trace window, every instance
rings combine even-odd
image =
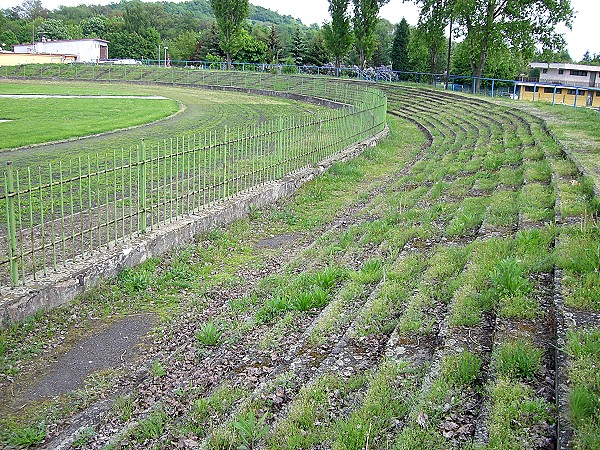
[[[548,69],[543,69],[542,72],[543,74],[547,74],[548,73]]]
[[[534,92],[534,87],[532,86],[525,86],[525,91],[528,92]]]
[[[562,89],[558,88],[557,90],[556,88],[556,94],[562,94]]]
[[[576,89],[568,89],[567,92],[568,95],[585,95],[587,91],[579,89],[578,94]]]
[[[596,91],[596,97],[600,97],[600,91]]]
[[[578,76],[585,77],[589,74],[588,73],[587,71],[574,70],[570,70],[570,75],[573,76]]]
[[[549,94],[553,94],[554,92],[554,88],[550,87],[545,87],[544,89],[544,93]]]
[[[559,69],[558,71],[559,75],[563,75],[564,73],[564,69]]]

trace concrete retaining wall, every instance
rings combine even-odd
[[[172,224],[166,224],[155,230],[117,245],[110,251],[100,252],[84,261],[75,261],[67,268],[36,281],[27,280],[27,285],[13,289],[2,287],[0,291],[0,326],[5,326],[12,322],[24,319],[42,309],[50,309],[69,302],[78,294],[106,279],[117,275],[124,268],[135,266],[149,258],[158,256],[192,241],[198,234],[247,216],[250,208],[263,207],[295,193],[297,189],[323,172],[336,162],[353,159],[366,149],[374,146],[389,133],[387,126],[384,131],[325,160],[318,165],[302,170],[278,180],[239,195],[227,201],[213,204],[196,214],[185,217]]]

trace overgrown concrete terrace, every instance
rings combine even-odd
[[[4,388],[21,384],[47,369],[44,360],[101,329],[100,325],[141,313],[154,317],[154,325],[138,355],[119,366],[90,375],[78,389],[44,402],[33,402],[4,418],[1,437],[6,446],[42,445],[51,448],[229,448],[244,445],[248,448],[420,449],[477,448],[594,448],[600,437],[595,371],[600,353],[597,199],[590,184],[539,120],[520,110],[469,97],[403,85],[388,87],[390,138],[353,160],[336,164],[290,197],[270,207],[250,209],[249,217],[198,236],[193,244],[127,271],[70,304],[2,331]]]

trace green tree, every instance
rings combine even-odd
[[[322,30],[314,33],[312,37],[309,41],[307,47],[307,54],[306,52],[304,63],[308,65],[321,66],[328,62],[330,57],[329,51],[326,48]]]
[[[197,33],[189,30],[178,35],[168,43],[169,52],[172,60],[188,61],[193,59],[198,39]]]
[[[410,31],[409,24],[404,17],[396,27],[391,52],[391,60],[393,69],[397,71],[406,72],[410,71],[410,63],[408,50],[410,38]]]
[[[150,15],[144,4],[138,0],[126,3],[125,12],[123,16],[124,22],[124,29],[131,33],[136,33],[141,36],[145,31],[151,27]]]
[[[224,56],[220,46],[220,42],[218,32],[218,28],[215,21],[212,21],[209,29],[203,31],[202,35],[196,45],[195,53],[193,59],[196,60],[203,61],[207,59],[207,55],[211,55],[214,57],[220,57]]]
[[[18,39],[15,33],[11,30],[7,30],[0,33],[0,47],[4,50],[11,50],[12,46],[19,43]]]
[[[422,41],[422,42],[428,50],[428,60],[427,71],[432,74],[440,73],[446,62],[445,56],[447,48],[446,39],[444,33],[444,29],[451,13],[440,8],[433,11],[430,15],[425,18],[421,17],[416,29],[416,38]]]
[[[566,48],[562,48],[564,49],[558,51],[554,51],[550,49],[543,49],[540,51],[536,51],[533,60],[538,61],[549,63],[573,63],[573,59]]]
[[[228,68],[231,68],[231,56],[239,47],[239,38],[245,21],[249,13],[249,4],[248,0],[209,0],[219,29],[220,45],[225,54]]]
[[[249,34],[244,28],[239,35],[239,47],[236,53],[236,58],[238,61],[251,62],[257,63],[266,61],[268,54],[268,49],[266,43]]]
[[[307,50],[305,41],[299,26],[298,28],[297,26],[293,36],[293,43],[291,51],[291,56],[293,59],[295,64],[299,65],[303,64],[306,54]]]
[[[369,63],[374,67],[387,66],[390,64],[390,57],[394,31],[394,25],[384,18],[378,20],[375,32],[375,37],[376,45],[373,54]]]
[[[274,24],[272,23],[270,33],[268,39],[268,48],[271,62],[276,63],[278,62],[282,48],[279,36],[277,32]]]
[[[24,0],[21,5],[19,9],[19,15],[21,18],[33,21],[34,20],[41,17],[47,17],[49,11],[44,8],[41,0]]]
[[[96,16],[84,19],[80,23],[83,35],[86,38],[102,38],[105,36],[107,29],[106,19],[101,16]]]
[[[62,20],[52,19],[45,19],[37,28],[36,32],[37,36],[37,39],[58,40],[73,39],[67,27]]]
[[[480,82],[490,49],[506,44],[514,51],[522,51],[532,56],[536,44],[542,44],[543,48],[558,49],[564,46],[564,38],[555,29],[561,24],[571,27],[573,12],[570,0],[452,0],[414,0],[421,5],[420,21],[425,22],[431,17],[436,14],[448,20],[452,17],[457,25],[457,34],[462,35],[469,50],[469,59],[473,77],[477,77],[476,89],[479,90]]]
[[[353,29],[356,49],[359,57],[359,64],[361,68],[365,67],[366,60],[372,56],[376,46],[375,34],[380,6],[386,3],[389,0],[353,0],[354,8],[354,14],[352,20]]]
[[[323,25],[323,35],[326,46],[335,59],[335,63],[336,69],[340,67],[341,60],[348,52],[352,44],[352,39],[350,19],[348,12],[349,0],[329,0],[329,12],[332,19],[331,23],[327,23]]]
[[[108,39],[110,42],[110,58],[125,59],[129,58],[142,60],[143,59],[156,59],[157,51],[160,41],[160,37],[157,31],[150,27],[144,36],[137,33],[132,33],[124,30],[108,34]]]

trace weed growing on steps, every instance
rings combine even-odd
[[[468,385],[474,382],[479,376],[482,364],[481,359],[471,352],[464,351],[456,355],[451,355],[444,359],[444,365],[442,369],[442,376],[451,384],[455,386]]]
[[[598,381],[598,367],[600,367],[600,330],[571,330],[567,336],[567,344],[565,350],[568,356],[568,374],[571,381],[571,390],[569,394],[570,414],[569,418],[574,431],[574,437],[573,448],[590,449],[598,447],[600,436],[600,385]]]
[[[266,418],[266,414],[265,414],[259,418],[256,417],[253,411],[248,412],[250,413],[239,415],[233,423],[233,427],[236,429],[238,438],[238,450],[251,450],[256,449],[258,444],[269,431],[269,427],[265,422]]]
[[[554,205],[556,200],[554,190],[549,186],[537,184],[528,184],[526,190],[525,195],[521,198],[523,216],[527,220],[536,222],[537,221],[542,221],[554,218]]]
[[[593,189],[594,183],[589,177],[583,177],[578,180],[571,180],[567,182],[559,182],[557,185],[561,201],[561,213],[565,216],[578,216],[595,215],[600,212],[600,199],[595,197]]]
[[[87,427],[78,432],[72,444],[72,446],[76,448],[85,447],[88,443],[93,437],[97,433],[93,427]]]
[[[178,435],[186,435],[193,434],[201,437],[205,437],[211,428],[217,426],[222,419],[222,417],[230,411],[235,403],[247,395],[249,393],[242,388],[232,386],[227,380],[214,389],[211,395],[204,397],[200,397],[192,401],[192,407],[181,422],[175,425]]]
[[[520,205],[518,192],[506,191],[497,191],[492,197],[490,205],[487,214],[487,223],[492,226],[512,228],[516,226],[518,222]]]
[[[307,291],[300,292],[297,296],[293,297],[290,303],[291,308],[297,311],[303,312],[308,311],[312,309],[320,308],[326,304],[328,299],[328,294],[322,287],[317,287]]]
[[[200,325],[200,329],[196,333],[196,337],[200,343],[206,346],[215,346],[219,342],[222,332],[220,328],[216,323],[212,321],[208,321]]]
[[[168,414],[162,407],[158,407],[149,414],[148,418],[140,420],[137,425],[131,433],[133,439],[139,442],[143,442],[149,439],[159,438],[164,433],[168,420]]]
[[[14,448],[27,448],[35,446],[41,443],[46,436],[47,432],[45,422],[42,421],[34,425],[19,425],[15,424],[9,429],[8,427],[0,432],[0,442],[4,442]]]
[[[133,404],[132,400],[130,396],[120,396],[115,401],[112,406],[112,410],[113,414],[119,418],[121,422],[126,422],[131,418],[133,411]]]
[[[597,223],[593,222],[579,227],[571,227],[563,230],[560,237],[559,244],[554,252],[557,265],[563,269],[563,284],[566,290],[565,301],[567,305],[577,308],[600,310],[600,264],[600,228]]]
[[[522,265],[514,258],[510,257],[504,259],[499,262],[490,275],[490,282],[492,289],[496,296],[501,297],[509,297],[521,295],[529,293],[531,289],[530,281],[523,275],[524,271]]]
[[[303,386],[290,405],[289,411],[284,420],[277,425],[269,434],[266,439],[266,448],[274,450],[282,449],[297,450],[311,448],[315,445],[330,441],[332,437],[328,425],[332,423],[331,409],[341,402],[345,402],[348,397],[364,386],[367,381],[367,375],[361,374],[352,376],[347,380],[335,374],[325,374],[310,384]]]
[[[150,374],[151,373],[153,377],[158,378],[165,376],[167,372],[163,364],[157,359],[155,359],[150,370]]]
[[[378,282],[383,278],[384,274],[384,262],[378,258],[373,258],[375,259],[370,259],[365,262],[359,271],[350,273],[351,279],[356,282],[367,285],[368,284],[374,284]]]
[[[496,350],[494,356],[494,360],[497,372],[502,376],[511,379],[532,379],[538,372],[541,366],[541,359],[543,355],[543,350],[535,347],[529,342],[522,339],[505,343]]]
[[[415,392],[416,387],[415,371],[408,368],[406,363],[386,360],[382,362],[377,371],[370,375],[367,380],[368,387],[359,407],[352,412],[349,417],[339,419],[333,427],[335,431],[331,448],[337,450],[372,448],[386,448],[383,446],[390,443],[384,441],[384,434],[387,429],[394,426],[394,421],[406,417],[410,410],[412,399],[412,395],[406,395],[406,392]]]
[[[537,429],[545,427],[550,428],[552,424],[552,406],[543,399],[536,396],[531,388],[521,383],[501,378],[491,389],[491,395],[492,403],[488,427],[489,433],[489,440],[488,447],[500,450],[515,450],[522,449],[525,442],[532,442],[531,434],[535,435]]]

